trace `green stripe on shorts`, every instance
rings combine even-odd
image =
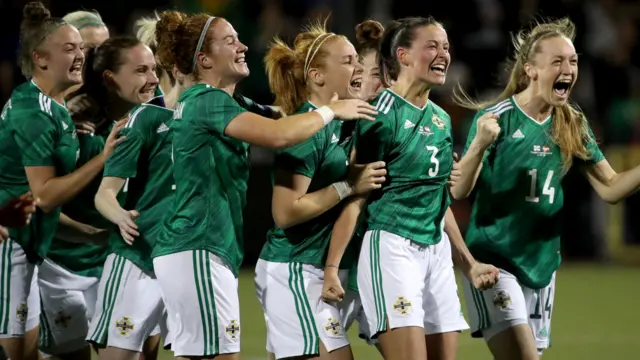
[[[11,277],[13,240],[9,239],[2,244],[1,256],[2,258],[2,267],[0,270],[0,334],[8,334],[8,326],[10,317],[11,297],[10,295],[11,291]]]
[[[303,264],[299,263],[289,263],[289,286],[293,294],[296,310],[300,323],[301,328],[303,332],[304,346],[302,355],[310,355],[319,354],[319,337],[314,317],[305,291],[303,273],[302,274]]]
[[[220,353],[219,345],[218,321],[213,281],[213,277],[211,273],[211,265],[210,252],[203,250],[193,250],[194,275],[202,325],[204,346],[203,351],[204,356],[215,355]]]
[[[386,325],[387,314],[386,309],[381,267],[380,262],[380,230],[373,230],[370,239],[370,262],[374,300],[376,310],[378,325],[376,330],[376,334],[387,330],[387,323]]]
[[[102,304],[103,308],[97,325],[90,337],[89,341],[93,342],[100,345],[106,345],[106,342],[108,334],[108,329],[115,304],[120,284],[122,279],[125,262],[125,258],[118,255],[115,255],[110,273],[105,285]]]
[[[469,282],[474,304],[475,305],[479,320],[479,329],[485,329],[491,327],[491,322],[488,309],[486,303],[483,293],[476,289],[471,282]]]
[[[39,317],[40,325],[38,341],[38,347],[41,349],[48,349],[51,344],[51,339],[52,335],[50,325],[46,315],[45,309],[41,298],[40,303],[40,315]]]

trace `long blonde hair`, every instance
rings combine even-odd
[[[326,31],[326,22],[317,21],[311,24],[295,37],[293,49],[280,38],[275,38],[270,45],[264,61],[271,91],[276,95],[275,104],[281,107],[286,114],[294,113],[308,99],[306,73],[310,67],[321,67],[325,58],[328,54],[326,47],[332,40],[339,38],[347,39],[343,36]]]
[[[522,30],[512,38],[515,50],[508,82],[503,91],[494,99],[487,101],[473,101],[459,86],[454,93],[454,101],[459,105],[469,109],[480,110],[509,98],[523,91],[529,86],[530,80],[524,69],[524,63],[532,63],[536,54],[540,52],[540,44],[542,40],[557,37],[564,37],[572,41],[575,39],[576,28],[574,23],[568,18],[563,18],[558,20],[547,22],[539,22],[529,31]],[[586,119],[581,110],[567,103],[554,109],[551,138],[561,149],[563,170],[568,171],[572,164],[573,158],[576,157],[584,160],[589,159],[591,155],[586,146],[588,142],[594,141],[590,136]]]

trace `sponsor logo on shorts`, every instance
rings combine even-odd
[[[21,303],[17,309],[16,311],[17,319],[21,324],[25,324],[27,319],[28,313],[28,307],[26,303]]]
[[[511,298],[508,292],[504,290],[500,290],[496,292],[495,293],[492,300],[494,305],[502,310],[505,310],[509,308],[512,302]]]
[[[325,331],[329,334],[334,336],[338,336],[341,330],[341,327],[339,321],[334,319],[330,317],[324,326]]]
[[[410,313],[412,305],[410,301],[402,296],[399,296],[393,306],[394,309],[402,315],[406,315]]]
[[[122,318],[116,322],[116,328],[121,336],[126,336],[134,330],[134,324],[132,320],[128,317],[124,317]]]
[[[548,336],[548,331],[546,327],[544,327],[538,332],[537,336],[541,338],[547,338]]]
[[[62,327],[66,328],[68,325],[68,321],[71,320],[71,316],[67,315],[61,311],[59,311],[54,321],[56,325],[62,326]]]
[[[240,324],[235,320],[231,320],[231,322],[226,326],[225,331],[228,337],[232,340],[236,340],[239,338],[240,332]]]

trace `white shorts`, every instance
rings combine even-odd
[[[416,245],[409,240],[385,231],[373,230],[365,233],[359,259],[357,279],[362,303],[373,337],[388,330],[403,327],[422,327],[426,335],[465,330],[469,328],[462,313],[451,255],[451,246],[445,234],[438,245]],[[391,329],[387,329],[387,319]]]
[[[28,262],[25,252],[19,244],[9,238],[0,245],[0,338],[22,338],[26,332],[35,328],[39,325],[40,305],[40,298],[37,281],[38,273],[36,266]]]
[[[259,259],[256,268],[255,282],[258,299],[264,311],[267,328],[267,351],[275,354],[276,359],[319,354],[320,341],[329,352],[349,345],[346,333],[342,325],[340,310],[336,304],[325,303],[321,298],[324,278],[324,270],[312,265],[297,263],[285,263],[271,262]],[[339,271],[340,281],[346,281],[348,271]]]
[[[99,279],[94,277],[87,277],[75,274],[46,258],[38,269],[38,282],[41,294],[41,308],[39,340],[39,348],[46,353],[55,355],[73,352],[81,349],[88,345],[85,340],[91,319],[95,311],[98,289]]]
[[[212,253],[204,250],[191,250],[158,257],[153,260],[156,275],[164,296],[171,329],[171,348],[176,356],[210,356],[240,352],[240,310],[238,294],[238,281],[229,267],[218,257]]]
[[[126,258],[115,254],[110,254],[106,259],[98,290],[98,297],[95,313],[90,325],[87,340],[101,347],[112,347],[141,352],[145,341],[150,336],[157,334],[158,326],[166,339],[168,335],[168,331],[164,315],[165,309],[158,280],[146,273]]]
[[[514,275],[500,269],[500,279],[492,289],[483,291],[477,290],[464,277],[462,285],[472,328],[472,337],[484,337],[485,341],[489,341],[492,337],[510,327],[521,324],[530,324],[538,350],[550,348],[550,325],[555,292],[555,272],[549,285],[541,289],[532,289],[521,285]]]
[[[340,305],[341,320],[344,325],[346,331],[348,332],[351,327],[357,320],[358,324],[358,333],[360,338],[364,340],[370,345],[377,344],[378,340],[374,338],[369,328],[369,324],[366,318],[360,297],[359,292],[351,289],[345,289],[345,295]]]

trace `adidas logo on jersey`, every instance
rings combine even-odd
[[[513,133],[512,138],[516,139],[520,139],[525,137],[525,136],[519,128],[517,131]]]
[[[68,125],[65,123],[61,121],[63,128],[63,130],[67,130],[68,129]]]
[[[163,123],[158,127],[157,132],[158,133],[160,133],[164,132],[169,131],[169,127],[164,123]]]
[[[415,127],[415,124],[408,120],[406,120],[404,125],[404,129],[407,129]]]
[[[335,143],[339,141],[339,139],[334,133],[332,136],[331,143]]]

